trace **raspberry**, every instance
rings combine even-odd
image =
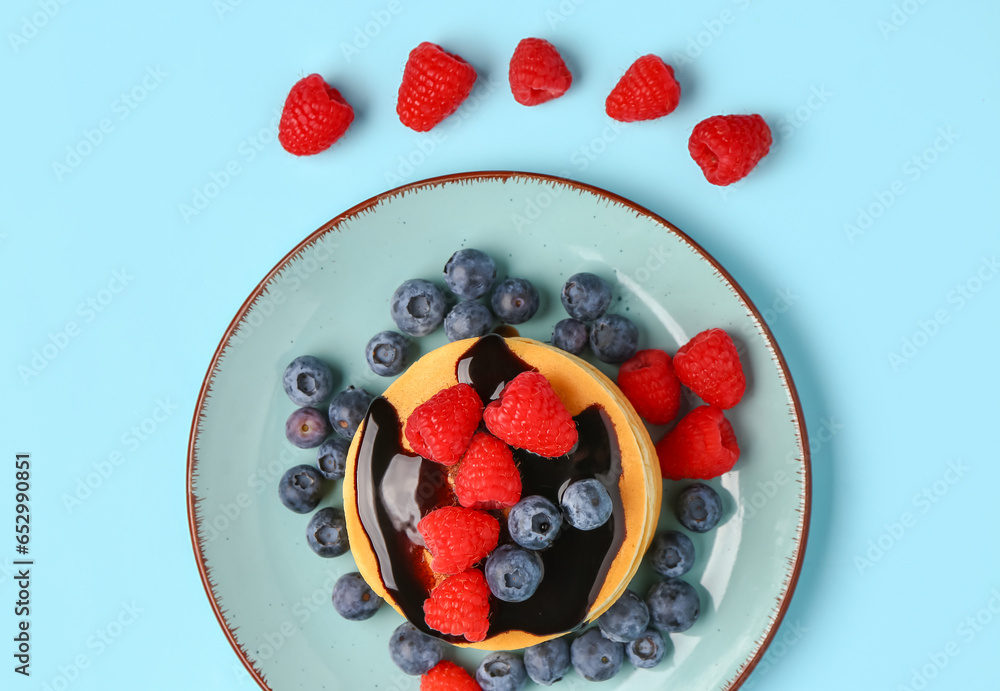
[[[681,385],[674,371],[670,356],[665,351],[654,349],[641,350],[620,367],[617,378],[618,386],[635,408],[641,417],[653,424],[666,424],[675,418],[679,410],[681,401]]]
[[[486,407],[483,416],[487,429],[494,435],[512,446],[546,457],[555,457],[568,453],[577,442],[578,434],[574,420],[544,375],[537,372],[522,372],[509,382],[502,392],[499,399],[492,402]]]
[[[679,85],[674,76],[673,68],[657,56],[652,54],[639,57],[628,69],[608,96],[605,105],[606,113],[615,120],[626,122],[655,119],[669,114],[677,107],[681,94]]]
[[[313,155],[326,150],[345,133],[354,118],[354,111],[337,90],[327,85],[320,75],[312,74],[298,81],[292,88],[285,102],[279,124],[278,139],[285,150],[297,156]]]
[[[425,674],[421,676],[420,691],[481,691],[481,688],[474,678],[462,668],[450,661],[441,661]]]
[[[519,472],[514,462],[511,450],[505,443],[486,433],[480,432],[475,435],[458,468],[454,483],[454,492],[459,502],[463,507],[488,510],[510,507],[517,503],[521,496],[522,484]]]
[[[445,634],[463,636],[470,642],[480,642],[486,637],[489,626],[489,602],[490,592],[484,575],[479,570],[469,570],[446,578],[433,589],[423,606],[426,624],[433,629]]]
[[[672,480],[687,479],[711,479],[729,471],[739,458],[739,449],[733,428],[720,409],[710,406],[699,406],[683,417],[674,429],[661,439],[656,448],[663,476]]]
[[[462,383],[440,391],[413,410],[404,427],[404,434],[414,451],[425,458],[449,466],[456,464],[465,452],[481,420],[483,408],[481,399],[470,385]]]
[[[674,357],[673,364],[677,377],[680,382],[709,404],[722,409],[733,408],[741,399],[746,389],[746,380],[736,348],[731,338],[723,329],[708,329],[698,334],[678,350]]]
[[[427,132],[454,112],[469,95],[477,78],[476,70],[458,55],[445,52],[440,46],[424,41],[410,52],[399,89],[396,110],[402,124],[418,132]]]
[[[467,570],[490,553],[496,547],[499,537],[499,524],[496,518],[484,512],[456,506],[450,506],[433,510],[419,521],[417,528],[432,556],[431,569],[440,574],[456,574]]]
[[[713,116],[697,124],[691,134],[688,144],[689,153],[712,185],[726,186],[744,178],[769,151],[772,141],[771,129],[760,115],[741,115]]]
[[[530,106],[538,105],[563,95],[571,85],[572,76],[556,48],[547,40],[536,38],[525,38],[519,42],[510,61],[509,68],[509,82],[514,99],[521,105]]]

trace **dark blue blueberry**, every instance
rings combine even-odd
[[[539,294],[530,282],[521,278],[508,278],[499,284],[492,294],[491,301],[492,310],[502,322],[509,324],[520,324],[531,318],[539,310],[540,301]]]
[[[591,348],[597,357],[603,362],[615,364],[622,363],[629,359],[637,352],[638,344],[638,330],[634,323],[628,319],[619,315],[612,314],[600,317],[592,324],[590,332],[590,342]]]
[[[425,279],[411,279],[406,281],[397,288],[391,299],[390,310],[392,319],[401,331],[412,336],[424,336],[434,331],[442,322],[446,306],[444,297],[435,285]]]
[[[493,315],[485,305],[474,301],[467,300],[459,303],[450,310],[444,320],[444,329],[449,341],[454,341],[483,336],[489,333],[494,321]]]
[[[593,627],[574,640],[571,646],[571,660],[575,671],[589,681],[605,681],[615,676],[621,668],[624,656],[624,645],[607,639],[603,636],[598,627]]]
[[[636,668],[649,669],[659,664],[666,652],[666,643],[660,632],[653,628],[648,628],[640,637],[626,644],[625,653],[629,660]]]
[[[325,478],[331,480],[343,479],[345,475],[347,454],[350,444],[348,439],[335,434],[329,437],[319,448],[317,455],[317,467]]]
[[[372,337],[366,346],[365,352],[367,363],[374,373],[380,376],[395,376],[402,372],[405,366],[409,347],[409,343],[405,336],[395,331],[387,330],[379,333]]]
[[[588,329],[584,323],[576,319],[568,318],[557,322],[552,332],[552,345],[570,353],[578,355],[582,353],[588,344]]]
[[[718,524],[722,514],[722,500],[713,488],[702,483],[694,483],[683,490],[678,497],[675,509],[677,518],[685,528],[698,533],[703,533],[712,529]]]
[[[527,680],[527,674],[521,658],[509,652],[501,651],[491,653],[484,658],[477,669],[475,676],[476,680],[483,691],[515,691],[522,688]]]
[[[637,639],[649,625],[649,611],[645,603],[637,594],[630,590],[625,590],[616,602],[598,618],[598,625],[603,635],[611,641],[625,643]]]
[[[307,541],[312,550],[321,557],[330,558],[339,556],[349,551],[349,544],[348,535],[344,512],[340,508],[326,507],[316,512],[309,522],[306,533]]]
[[[333,374],[328,365],[313,356],[301,356],[292,361],[285,369],[282,380],[284,390],[294,404],[301,407],[315,406],[329,397],[333,390],[334,382]]]
[[[523,602],[534,594],[544,575],[542,559],[535,553],[511,544],[506,544],[495,549],[488,557],[485,566],[485,575],[488,586],[495,597],[506,602]]]
[[[322,499],[324,487],[324,478],[314,466],[306,465],[298,465],[287,470],[279,482],[278,489],[279,497],[283,505],[295,512],[301,514],[309,513],[316,508]]]
[[[685,581],[677,579],[668,579],[656,583],[650,590],[645,601],[649,609],[651,623],[662,632],[672,633],[686,631],[694,624],[700,614],[700,602],[696,589]]]
[[[667,578],[677,578],[684,575],[692,568],[695,558],[695,549],[693,543],[689,537],[677,531],[667,531],[656,535],[647,552],[650,565],[659,574]]]
[[[392,633],[389,643],[389,650],[391,658],[401,671],[408,675],[417,676],[424,674],[436,665],[442,659],[444,651],[443,643],[438,639],[424,633],[408,622],[404,622]]]
[[[449,259],[444,268],[445,281],[451,291],[461,298],[467,300],[474,300],[486,294],[492,286],[496,276],[496,266],[494,260],[488,255],[480,250],[468,248],[458,251]]]
[[[573,482],[567,487],[560,497],[560,501],[564,515],[568,523],[579,530],[592,530],[602,525],[610,518],[613,508],[612,502],[607,490],[601,482],[593,478]]]
[[[592,273],[582,272],[571,276],[564,285],[561,294],[561,301],[568,314],[573,318],[583,321],[592,321],[603,315],[611,302],[612,294],[610,285],[602,278]]]
[[[337,394],[332,400],[329,407],[329,421],[335,432],[348,439],[352,438],[367,412],[372,396],[366,390],[349,386],[345,390]]]
[[[548,686],[562,679],[571,666],[569,641],[564,637],[549,640],[525,649],[523,662],[528,675],[535,683]]]
[[[509,512],[507,526],[512,539],[520,546],[532,550],[540,550],[549,547],[560,533],[562,525],[562,513],[556,505],[544,497],[536,495],[523,497]]]
[[[356,572],[351,572],[340,577],[334,585],[332,595],[333,606],[342,617],[351,621],[361,621],[373,617],[384,601],[368,585],[360,574]]]
[[[297,409],[291,413],[286,422],[285,429],[286,438],[294,445],[300,448],[315,448],[321,445],[331,431],[329,422],[322,412],[314,408],[308,407]]]

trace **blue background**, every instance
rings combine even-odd
[[[196,397],[214,348],[243,300],[272,266],[306,235],[342,210],[398,184],[455,171],[509,169],[563,175],[621,194],[669,219],[712,253],[746,290],[770,322],[798,386],[813,444],[813,516],[804,570],[782,630],[747,686],[764,689],[995,688],[1000,619],[996,443],[1000,287],[996,211],[1000,5],[982,2],[858,0],[823,4],[773,0],[603,3],[581,0],[497,3],[436,2],[268,3],[263,0],[136,3],[9,0],[0,14],[0,72],[5,93],[0,142],[0,318],[4,331],[0,377],[0,527],[0,575],[0,688],[252,688],[211,612],[192,557],[185,512],[185,450]],[[395,94],[407,52],[427,39],[467,58],[480,71],[479,103],[430,138],[401,127],[394,113]],[[707,184],[685,150],[692,125],[710,114],[760,112],[776,133],[773,151],[744,182],[723,190]],[[353,104],[358,118],[342,141],[320,156],[297,160],[274,139],[277,116],[291,83],[318,71]],[[631,61],[653,51],[675,66],[684,93],[678,110],[664,119],[618,127],[603,113],[603,99]],[[32,677],[13,674],[13,455],[32,455]],[[515,104],[506,85],[506,66],[516,42],[527,35],[545,37],[560,47],[575,77],[565,97],[533,110]]]

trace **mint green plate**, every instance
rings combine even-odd
[[[712,482],[727,507],[721,526],[706,535],[692,535],[698,554],[696,566],[686,577],[700,592],[703,612],[693,629],[672,636],[666,659],[654,670],[637,670],[628,665],[601,689],[736,689],[763,654],[788,605],[803,560],[810,508],[810,472],[804,422],[794,387],[778,347],[756,308],[721,266],[670,223],[618,196],[571,181],[522,173],[486,172],[431,179],[386,192],[342,214],[304,240],[271,271],[239,310],[213,357],[197,404],[188,453],[188,512],[195,556],[212,608],[236,652],[258,683],[265,689],[418,689],[419,679],[401,674],[388,658],[387,640],[402,618],[387,606],[366,622],[343,621],[329,603],[333,582],[356,567],[350,555],[324,560],[311,552],[304,535],[309,517],[290,513],[277,500],[276,482],[289,466],[315,461],[315,452],[292,447],[283,437],[283,423],[294,407],[284,394],[280,378],[287,363],[303,353],[321,357],[341,373],[340,387],[353,384],[379,394],[390,382],[368,371],[363,348],[372,334],[392,327],[388,300],[399,282],[417,276],[443,283],[441,271],[450,254],[462,247],[478,247],[497,259],[499,274],[531,279],[543,298],[539,313],[519,330],[525,336],[548,341],[554,323],[566,316],[557,297],[564,281],[575,272],[592,271],[610,280],[618,297],[612,308],[640,325],[640,345],[673,351],[702,329],[721,326],[736,339],[749,380],[744,400],[728,413],[743,451],[735,470]],[[661,528],[679,527],[669,508],[683,483],[665,482]],[[473,671],[485,653],[451,648],[448,656]],[[442,329],[416,342],[420,354],[446,343]],[[644,566],[631,585],[643,596],[655,576]],[[570,670],[559,688],[590,688],[590,684]],[[322,505],[341,505],[340,483],[335,484]]]

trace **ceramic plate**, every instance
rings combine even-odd
[[[386,192],[344,213],[305,239],[266,276],[236,315],[215,353],[197,403],[188,454],[188,514],[196,560],[212,607],[229,640],[253,677],[264,689],[418,689],[419,679],[401,674],[388,659],[387,637],[403,619],[387,605],[366,622],[342,620],[329,603],[334,581],[355,568],[351,555],[326,560],[311,553],[304,535],[309,516],[291,513],[277,501],[277,481],[289,466],[315,461],[315,451],[297,449],[284,440],[283,423],[294,407],[283,392],[280,378],[287,363],[303,353],[321,357],[341,373],[340,388],[350,383],[380,394],[390,381],[369,372],[363,348],[372,334],[392,327],[388,300],[400,281],[416,276],[442,282],[442,267],[456,249],[475,246],[496,258],[499,274],[531,279],[543,298],[538,315],[519,328],[522,335],[548,341],[554,323],[566,316],[558,298],[562,283],[575,272],[592,271],[611,281],[617,297],[612,308],[640,325],[640,348],[659,347],[671,352],[706,327],[724,327],[737,342],[748,377],[746,398],[728,413],[743,453],[734,471],[712,482],[727,506],[722,525],[706,535],[692,535],[698,554],[696,566],[686,577],[700,592],[702,613],[693,629],[672,636],[667,658],[654,670],[637,670],[628,665],[601,689],[736,689],[763,654],[788,605],[804,555],[810,504],[810,468],[801,409],[785,363],[757,308],[715,260],[667,221],[614,194],[567,180],[520,173],[470,173],[427,180]],[[683,483],[665,482],[661,528],[679,527],[669,508]],[[449,656],[472,671],[485,653],[452,648]],[[446,343],[442,328],[417,342],[418,355]],[[632,587],[644,596],[654,576],[643,566]],[[559,685],[562,689],[592,686],[571,671]],[[338,482],[321,505],[343,505]]]

